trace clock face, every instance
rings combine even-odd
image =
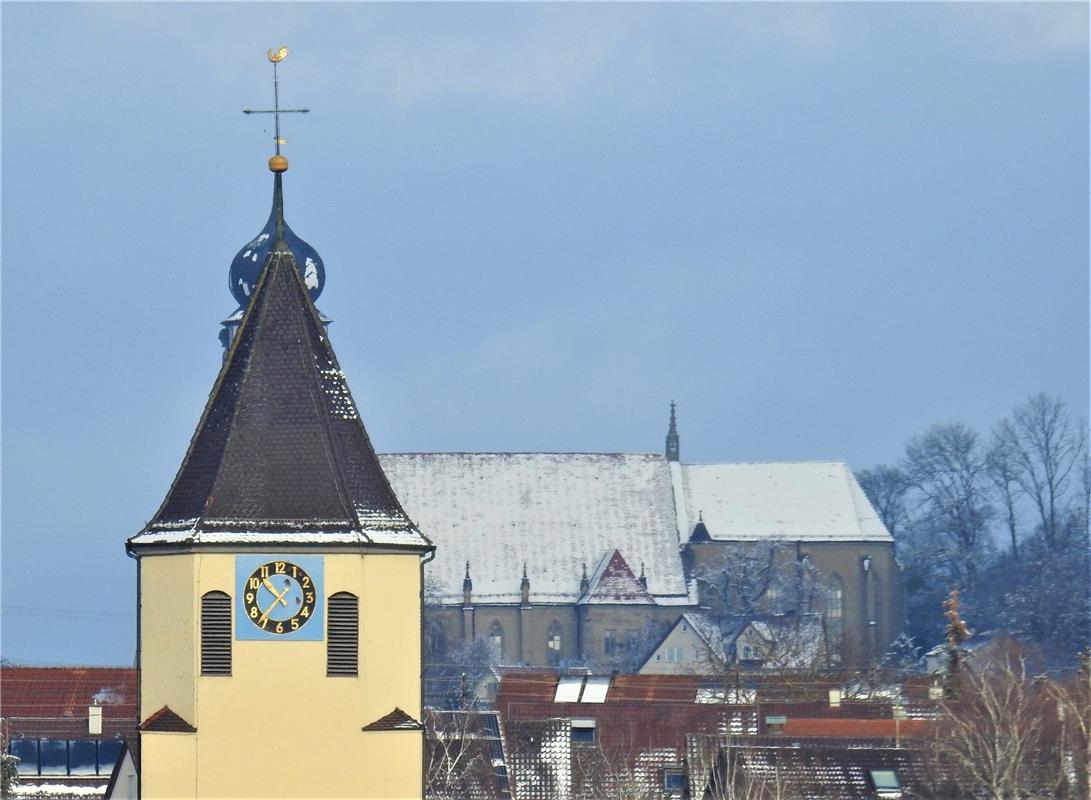
[[[261,565],[248,577],[243,589],[243,605],[249,621],[265,632],[277,635],[291,634],[299,630],[313,618],[316,604],[317,590],[312,578],[302,567],[289,561],[271,561]]]
[[[241,640],[320,640],[324,638],[323,600],[323,557],[304,555],[292,556],[269,554],[265,555],[238,555],[235,559],[236,586],[235,611],[235,638]]]

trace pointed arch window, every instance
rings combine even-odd
[[[210,591],[201,596],[200,638],[201,642],[201,674],[208,676],[230,676],[232,665],[232,644],[231,599],[229,595],[220,591]]]
[[[563,638],[563,631],[562,627],[558,621],[554,620],[549,627],[546,640],[547,650],[547,655],[551,665],[557,665],[560,660],[562,650]]]
[[[504,636],[503,629],[498,621],[494,621],[488,631],[488,643],[491,656],[495,661],[499,661],[503,655],[503,642]]]
[[[881,625],[883,611],[882,604],[883,597],[882,590],[882,582],[879,574],[876,570],[872,569],[870,576],[871,586],[871,617],[870,622],[874,625]]]
[[[842,659],[843,636],[844,588],[841,578],[835,573],[826,581],[825,602],[825,613],[827,646],[830,664],[839,664]]]
[[[835,574],[830,577],[827,585],[826,598],[826,617],[829,619],[835,619],[840,620],[843,616],[843,606],[844,592],[843,583],[839,576]]]
[[[327,608],[328,621],[327,638],[327,676],[358,676],[359,630],[359,604],[357,596],[348,592],[339,592],[329,597]]]

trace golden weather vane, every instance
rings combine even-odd
[[[268,60],[273,64],[274,90],[274,109],[243,109],[243,114],[274,114],[274,131],[275,155],[270,160],[270,169],[276,172],[284,172],[287,168],[287,160],[280,154],[280,145],[287,142],[280,136],[279,118],[282,113],[309,113],[309,109],[283,109],[279,107],[279,85],[277,73],[277,64],[285,59],[288,53],[288,49],[285,45],[276,50],[268,49],[267,54]]]

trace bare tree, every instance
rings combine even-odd
[[[731,736],[687,736],[687,761],[690,780],[689,797],[704,800],[796,800],[803,795],[798,788],[792,786],[774,758],[767,760],[762,757],[760,764],[752,763],[742,754],[755,751],[737,747]],[[772,748],[763,748],[763,754],[774,753]],[[817,791],[807,796],[820,796]]]
[[[857,480],[878,514],[881,520],[891,535],[898,538],[908,520],[908,513],[905,500],[909,485],[906,474],[896,466],[879,465],[856,473]]]
[[[979,561],[987,544],[988,522],[992,512],[989,502],[985,457],[975,431],[960,422],[935,425],[907,445],[904,469],[908,482],[919,496],[920,522],[935,539],[933,553],[939,567],[945,570],[959,583],[972,587],[976,582]]]
[[[1045,679],[1029,675],[1026,658],[1020,651],[1008,649],[994,663],[977,665],[975,669],[961,672],[957,695],[942,703],[943,717],[938,728],[939,734],[935,742],[942,756],[958,776],[958,782],[967,797],[986,797],[992,800],[1004,800],[1047,795],[1051,771],[1042,761],[1052,753],[1044,735]]]
[[[1011,553],[1014,560],[1019,561],[1018,540],[1017,536],[1019,515],[1020,467],[1018,457],[1012,446],[1009,438],[996,431],[993,436],[993,441],[986,457],[986,472],[1000,499],[1003,506],[1005,522],[1009,534]]]
[[[1011,454],[1018,469],[1015,478],[1026,497],[1031,501],[1037,511],[1043,534],[1049,547],[1057,546],[1065,530],[1063,520],[1066,497],[1073,472],[1079,472],[1085,447],[1086,428],[1082,421],[1073,421],[1064,402],[1059,396],[1041,392],[1033,396],[1014,410],[1010,419],[1002,420],[997,426],[996,437]]]
[[[607,747],[600,743],[593,747],[573,748],[574,789],[573,798],[577,800],[660,800],[663,794],[659,777],[660,767],[663,761],[675,761],[673,751],[642,750],[633,740],[624,744],[614,743]]]
[[[766,542],[731,545],[719,552],[715,562],[695,565],[690,571],[701,591],[702,601],[718,614],[745,615],[764,613],[781,613],[807,605],[814,590],[813,581],[806,574],[806,567],[797,560],[794,549],[782,544]]]
[[[1079,656],[1080,668],[1069,680],[1051,683],[1048,688],[1051,696],[1056,700],[1058,720],[1061,728],[1061,740],[1057,749],[1060,756],[1061,778],[1060,783],[1070,796],[1079,800],[1091,800],[1091,649],[1085,649]]]
[[[428,709],[424,715],[426,759],[425,772],[425,787],[427,800],[484,800],[498,795],[486,741],[486,731],[480,712],[470,710],[456,711],[440,711]]]

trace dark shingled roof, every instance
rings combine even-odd
[[[344,377],[289,250],[271,253],[173,485],[155,517],[130,543],[136,545],[202,540],[201,533],[231,534],[364,532],[365,540],[421,547],[429,546],[400,506],[379,464]]]
[[[369,724],[362,727],[363,731],[408,730],[417,730],[422,729],[423,725],[396,706],[393,711]]]
[[[168,732],[195,733],[197,729],[187,722],[167,706],[163,706],[140,724],[139,730],[149,732]]]

